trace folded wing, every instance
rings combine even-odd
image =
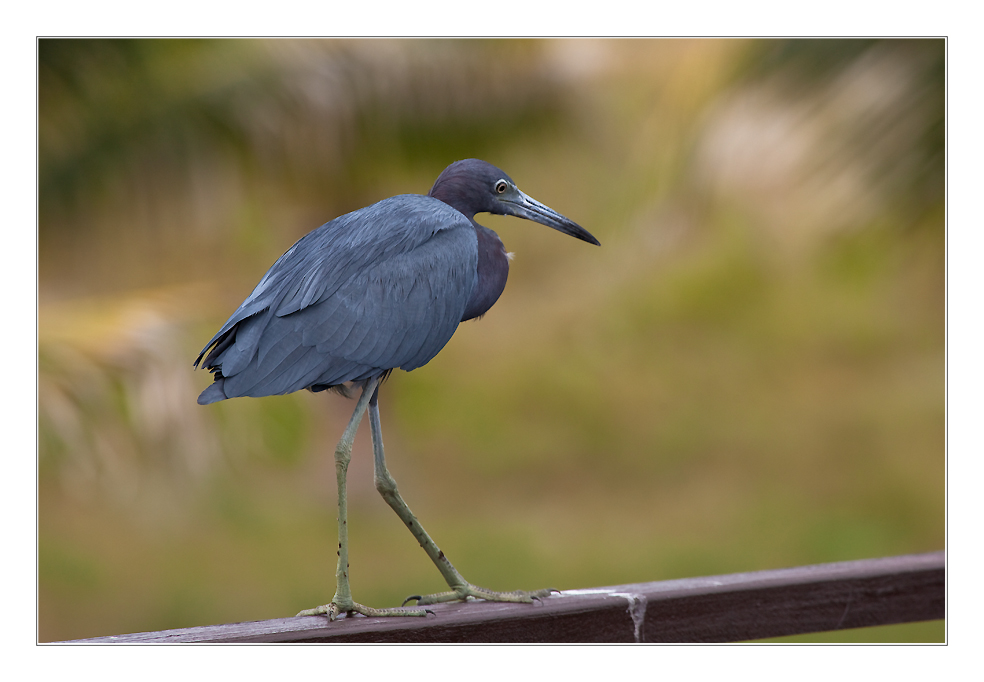
[[[470,222],[460,213],[434,198],[403,194],[333,220],[303,237],[274,264],[249,296],[201,352],[197,362],[214,373],[217,379],[198,399],[203,404],[233,397],[283,394],[306,388],[323,389],[350,381],[360,381],[398,367],[408,371],[424,365],[438,353],[450,339],[461,320],[477,278],[477,240]]]

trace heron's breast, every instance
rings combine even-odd
[[[462,317],[463,322],[485,314],[497,301],[504,289],[508,277],[509,259],[501,241],[495,232],[475,223],[478,250],[477,271],[477,281]]]

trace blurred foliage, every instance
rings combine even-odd
[[[396,193],[426,192],[442,168],[459,157],[480,156],[504,168],[528,192],[589,228],[604,244],[599,250],[514,219],[480,216],[517,255],[505,294],[483,321],[463,325],[445,350],[423,370],[393,375],[380,398],[390,466],[412,508],[468,579],[495,589],[597,586],[928,551],[945,547],[944,42],[926,41],[452,41],[41,40],[39,44],[39,636],[42,641],[283,616],[328,600],[333,592],[334,482],[331,452],[353,405],[338,396],[302,394],[198,407],[194,400],[209,378],[191,371],[192,358],[268,267],[295,239],[327,219]],[[350,472],[353,590],[364,604],[394,606],[407,595],[442,589],[440,577],[373,489],[368,435],[360,432]],[[814,641],[941,641],[942,622],[820,635]]]
[[[435,178],[448,159],[491,152],[496,140],[548,130],[560,112],[555,85],[523,69],[534,45],[522,42],[478,43],[464,50],[456,42],[361,41],[44,40],[39,49],[41,244],[43,252],[70,251],[56,266],[43,258],[41,276],[50,285],[75,289],[79,281],[113,290],[125,285],[141,287],[212,277],[214,271],[256,273],[273,241],[270,227],[285,221],[270,211],[304,212],[294,219],[297,238],[325,216],[351,211],[379,198],[380,185],[402,188],[407,166],[422,163]],[[91,262],[87,255],[105,267],[106,281],[94,281],[71,266]],[[106,240],[121,242],[130,259],[119,259],[99,247]],[[130,268],[133,259],[159,262],[167,268]],[[191,261],[181,256],[189,250],[203,250],[212,256]]]

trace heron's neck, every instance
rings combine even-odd
[[[469,219],[473,219],[477,211],[475,209],[475,198],[469,194],[467,187],[465,185],[451,181],[437,182],[427,195],[429,196],[438,199],[448,205],[462,213]]]

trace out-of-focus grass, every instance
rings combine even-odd
[[[398,192],[425,191],[446,160],[487,154],[533,195],[575,219],[600,237],[600,250],[515,219],[480,216],[516,255],[505,294],[483,320],[464,324],[438,357],[416,373],[396,372],[380,394],[388,462],[409,505],[466,578],[494,589],[589,587],[929,551],[944,548],[944,238],[941,206],[915,192],[900,204],[839,147],[815,170],[808,142],[819,129],[831,140],[854,119],[830,121],[830,101],[848,101],[859,77],[905,60],[878,42],[854,66],[783,100],[786,89],[741,81],[743,66],[762,45],[735,41],[394,45],[274,45],[272,63],[252,44],[236,44],[290,86],[270,93],[247,74],[229,91],[182,94],[186,107],[204,95],[221,125],[234,126],[243,164],[189,153],[189,176],[170,189],[166,181],[130,196],[123,185],[69,211],[73,175],[63,176],[59,199],[42,213],[40,341],[39,638],[43,641],[284,616],[329,600],[334,590],[335,508],[332,451],[353,406],[340,396],[301,394],[197,407],[195,397],[209,379],[190,370],[193,357],[269,265],[301,233],[337,213]],[[373,488],[368,436],[360,432],[350,471],[351,574],[356,599],[374,606],[396,606],[408,595],[444,589],[438,574]],[[466,112],[496,106],[498,86],[482,89],[481,57],[506,49],[499,67],[531,79],[501,102],[518,142],[484,136]],[[817,641],[940,641],[942,623],[829,633]],[[884,156],[865,151],[862,167],[886,158],[925,172],[904,119]],[[153,121],[129,137],[94,178],[119,166],[160,178],[132,159],[141,135],[168,137]],[[434,80],[433,103],[421,97],[434,73],[474,87],[461,102],[438,101],[455,93]],[[327,128],[359,131],[324,169],[312,161],[334,144]],[[384,88],[399,55],[410,54],[412,87]],[[326,96],[362,82],[370,83],[341,114]],[[225,121],[228,92],[246,92],[256,104]],[[453,134],[433,149],[444,118]],[[305,147],[303,135],[315,124],[326,126]],[[219,59],[215,77],[240,64]]]

